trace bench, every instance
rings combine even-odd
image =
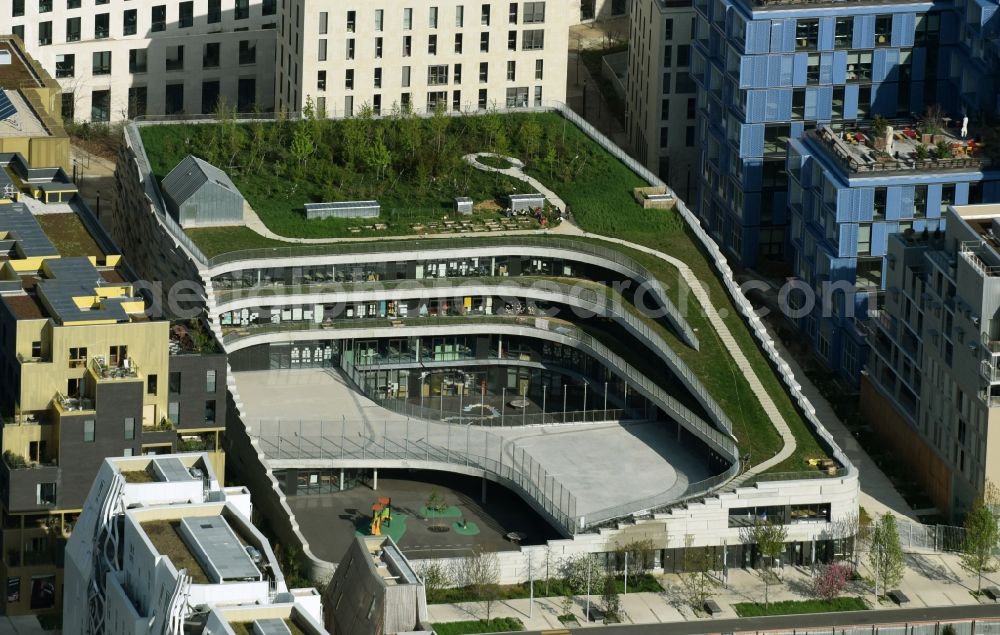
[[[987,597],[995,602],[1000,600],[1000,589],[996,586],[987,586],[982,591]]]
[[[898,605],[902,606],[902,605],[910,602],[910,600],[901,590],[895,589],[897,590],[892,590],[887,593],[887,597],[888,597]]]
[[[713,617],[721,614],[722,609],[717,602],[711,599],[705,600],[704,607],[703,607],[706,613]]]
[[[588,610],[587,620],[591,622],[603,622],[605,618],[605,613],[599,608],[597,606],[591,605]]]

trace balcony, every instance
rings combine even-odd
[[[60,468],[53,464],[27,463],[21,456],[11,453],[4,453],[3,459],[0,463],[0,476],[7,485],[3,490],[3,504],[7,510],[14,513],[52,509],[57,505],[56,489],[60,476]]]
[[[86,412],[95,412],[95,399],[87,397],[69,397],[57,392],[53,399],[54,404],[60,412],[79,414]]]
[[[995,384],[1000,383],[1000,368],[998,368],[998,362],[994,358],[989,360],[982,360],[980,370],[981,376],[991,384]]]
[[[98,382],[107,381],[114,381],[129,380],[134,381],[140,379],[138,365],[130,358],[126,358],[124,363],[120,365],[110,365],[105,362],[104,358],[98,356],[90,360],[89,368],[95,378]]]

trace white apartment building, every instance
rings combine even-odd
[[[92,634],[195,633],[234,633],[235,622],[257,635],[300,631],[313,635],[324,635],[320,597],[315,589],[288,589],[268,540],[250,523],[251,504],[249,491],[242,487],[220,487],[206,453],[108,458],[100,469],[66,549],[66,569],[64,591],[64,632],[69,635]]]
[[[278,30],[278,0],[170,0],[143,2],[135,0],[0,0],[0,30],[13,32],[24,40],[26,49],[64,88],[62,115],[82,121],[115,121],[140,115],[212,113],[220,96],[242,111],[250,111],[256,103],[263,110],[273,109],[275,41]]]
[[[885,305],[872,322],[870,337],[871,350],[861,388],[861,408],[878,433],[891,440],[898,456],[908,465],[936,507],[944,514],[960,518],[990,482],[1000,485],[1000,204],[953,206],[948,209],[944,234],[903,233],[890,236],[884,271],[886,290]]]
[[[297,113],[310,99],[318,110],[334,115],[351,114],[366,104],[378,112],[388,112],[392,104],[409,104],[418,113],[441,102],[451,111],[565,100],[568,28],[580,13],[569,0],[469,3],[450,0],[436,6],[393,0],[331,4],[317,0],[175,0],[144,2],[131,0],[0,0],[0,26],[24,39],[26,50],[59,81],[64,90],[62,114],[80,121],[116,121],[142,115],[212,114],[220,97],[241,112],[283,110]]]
[[[283,6],[283,22],[292,25],[277,47],[282,64],[278,71],[276,104],[290,111],[300,110],[310,98],[317,111],[332,116],[351,116],[366,104],[377,114],[391,112],[393,105],[410,107],[416,112],[432,111],[439,104],[452,111],[468,111],[493,107],[538,106],[547,101],[565,101],[568,34],[573,5],[566,0],[549,0],[472,2],[456,0],[417,4],[407,0],[348,1],[336,4],[307,0],[293,0]]]
[[[633,156],[662,179],[684,198],[688,199],[696,181],[699,149],[696,143],[696,87],[689,74],[695,13],[690,0],[636,0],[630,9],[629,57],[625,88],[626,114],[626,130]]]

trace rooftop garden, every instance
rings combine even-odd
[[[313,235],[320,230],[297,209],[305,199],[302,189],[326,187],[319,197],[381,198],[371,188],[380,188],[406,199],[412,186],[416,201],[436,200],[442,208],[455,196],[472,195],[462,187],[467,170],[460,157],[467,153],[488,151],[524,160],[526,173],[540,180],[565,201],[583,230],[654,248],[685,262],[704,284],[713,303],[797,438],[797,451],[771,471],[782,472],[809,470],[807,460],[826,456],[726,292],[713,266],[677,210],[644,209],[633,199],[633,188],[649,185],[558,113],[500,115],[493,112],[484,116],[418,119],[400,115],[380,120],[255,124],[222,124],[191,126],[148,126],[140,129],[155,174],[160,178],[187,153],[207,153],[223,126],[242,127],[245,140],[256,126],[276,126],[282,136],[271,156],[286,155],[292,128],[317,126],[330,141],[324,161],[338,178],[314,184],[285,159],[267,159],[264,180],[282,192],[295,192],[291,197],[272,201],[273,207],[285,206],[272,217],[278,225],[261,216],[273,231],[292,236]],[[686,319],[699,334],[700,352],[688,347],[665,328],[663,337],[694,371],[734,422],[734,433],[753,464],[773,456],[781,447],[780,437],[726,348],[700,311],[688,309]],[[207,256],[249,248],[295,247],[286,242],[267,239],[244,227],[194,230],[190,232]],[[358,157],[348,160],[344,136],[357,135],[355,128],[371,130],[372,137],[386,144],[392,161],[379,173]],[[657,274],[677,306],[686,285],[672,265],[636,250],[616,247]],[[418,138],[420,150],[395,161],[396,143],[411,143]],[[270,178],[275,166],[288,165],[281,179]],[[487,185],[494,176],[480,171],[481,176],[467,175],[471,182],[485,175]],[[242,188],[243,168],[238,168],[234,181]],[[495,196],[502,192],[496,187],[480,195]],[[602,244],[609,244],[596,238],[572,238]],[[686,293],[688,306],[697,306],[692,294]],[[461,239],[464,245],[475,244],[475,236]],[[317,221],[335,228],[336,221]],[[406,227],[390,229],[412,234]],[[413,182],[414,174],[426,176]]]
[[[180,521],[160,520],[143,522],[141,526],[159,554],[168,557],[177,570],[186,569],[194,584],[206,584],[210,581],[205,571],[184,542],[179,533]]]
[[[76,213],[59,213],[55,214],[41,214],[33,216],[62,257],[94,256],[100,257],[105,255]]]

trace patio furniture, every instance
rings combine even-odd
[[[892,590],[887,593],[887,597],[888,597],[898,605],[902,606],[902,605],[910,602],[910,600],[901,590],[895,589],[897,590]]]

